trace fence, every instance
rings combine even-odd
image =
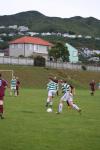
[[[29,65],[34,66],[34,59],[26,58],[21,58],[7,57],[0,57],[0,64],[6,64],[21,65]],[[69,69],[78,70],[82,70],[82,64],[77,64],[65,63],[61,62],[63,63],[59,62],[54,62],[46,61],[46,67],[50,68],[63,69]],[[86,68],[86,70],[91,71],[98,71],[99,72],[100,71],[100,67],[96,66],[90,66],[89,65],[85,66]]]
[[[34,65],[34,60],[29,58],[21,58],[7,57],[0,57],[0,64],[7,64],[20,65]]]
[[[78,70],[82,70],[82,64],[78,64],[66,63],[62,63],[58,62],[60,63],[56,62],[58,63],[50,62],[51,61],[47,62],[46,63],[46,67],[56,68],[61,69],[69,69]],[[86,70],[91,71],[98,71],[99,72],[100,71],[100,67],[98,66],[93,66],[85,65]]]

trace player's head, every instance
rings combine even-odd
[[[56,80],[57,78],[55,75],[54,79]]]
[[[64,83],[63,82],[62,78],[61,80],[59,80],[60,83]]]
[[[15,79],[15,76],[13,76],[13,79]]]
[[[64,79],[64,83],[67,83],[66,79],[65,81]]]
[[[53,81],[53,78],[51,77],[49,77],[49,81]]]

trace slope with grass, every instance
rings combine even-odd
[[[59,79],[64,79],[68,81],[68,82],[73,84],[75,87],[80,88],[88,88],[89,81],[90,82],[93,78],[97,83],[100,79],[100,73],[98,72],[90,72],[84,71],[68,70],[62,70],[52,69],[40,67],[24,66],[8,65],[0,65],[0,69],[2,70],[7,69],[14,70],[15,77],[16,76],[18,76],[21,82],[21,87],[24,88],[46,88],[46,85],[48,81],[48,77],[50,76],[54,77],[55,76]],[[11,78],[11,75],[7,72],[3,72],[3,75],[9,82]]]
[[[91,96],[88,89],[88,82],[92,79],[99,80],[100,74],[95,72],[89,72],[69,70],[58,70],[36,67],[24,66],[4,65],[0,65],[0,69],[13,69],[16,76],[19,76],[21,83],[20,95],[17,97],[9,96],[9,89],[7,89],[5,97],[5,104],[4,102],[5,114],[4,112],[5,119],[3,120],[0,119],[0,150],[59,150],[67,150],[65,149],[72,150],[100,150],[100,141],[99,143],[100,135],[100,116],[99,118],[100,110],[100,91],[96,89],[95,96]],[[46,83],[47,83],[48,76],[56,76],[60,79],[66,79],[74,84],[77,88],[74,102],[78,104],[78,105],[82,110],[82,115],[78,114],[75,110],[69,109],[64,105],[63,113],[59,115],[55,113],[57,111],[59,100],[61,96],[61,91],[59,96],[54,98],[53,109],[53,113],[47,113],[46,110],[45,105],[47,97]],[[11,74],[3,72],[3,76],[9,80],[10,80]]]

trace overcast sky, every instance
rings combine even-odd
[[[100,0],[0,0],[0,16],[5,15],[9,15],[14,14],[25,11],[34,10],[38,11],[47,16],[54,17],[58,17],[67,18],[75,16],[90,17],[90,16],[94,17],[98,19],[100,19]]]

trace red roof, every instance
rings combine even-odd
[[[24,36],[24,37],[19,38],[8,43],[11,44],[24,44],[22,43],[27,44],[34,44],[46,46],[52,46],[52,44],[47,41],[37,37]]]

